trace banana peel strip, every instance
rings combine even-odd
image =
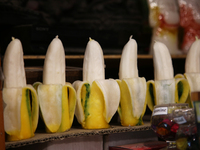
[[[76,105],[76,92],[72,85],[72,84],[67,82],[64,87],[66,87],[69,91],[69,96],[68,94],[69,100],[68,99],[69,111],[69,115],[70,127],[71,127],[73,122],[75,109]]]
[[[32,98],[32,115],[33,113],[32,118],[32,122],[33,132],[35,132],[38,124],[39,114],[39,103],[38,99],[37,92],[32,85],[28,85],[24,88],[28,88],[31,92]]]
[[[200,82],[197,81],[200,81],[200,73],[186,73],[184,74],[186,78],[188,81],[190,88],[190,90],[191,92],[200,91]]]
[[[174,78],[176,79],[179,78],[184,78],[186,77],[182,74],[176,74]]]
[[[135,117],[138,119],[139,119],[143,112],[144,104],[145,106],[146,92],[146,82],[145,78],[134,78],[132,79],[124,79],[128,86],[131,91],[130,92],[132,99],[132,108],[133,108],[132,112],[133,112]]]
[[[146,82],[145,78],[141,78],[140,77],[136,78],[129,78],[121,80],[121,86],[122,88],[122,84],[125,84],[127,87],[128,88],[131,99],[130,102],[131,100],[132,109],[131,111],[134,117],[136,117],[138,119],[142,116],[143,116],[145,111],[144,110],[144,106],[146,109]],[[119,83],[120,81],[120,80],[118,81]]]
[[[120,99],[120,90],[118,85],[116,81],[112,79],[107,80],[101,79],[103,80],[97,80],[93,81],[92,85],[89,85],[92,86],[95,82],[98,86],[98,87],[102,93],[102,94],[104,98],[104,102],[105,108],[103,114],[105,119],[108,124],[115,113],[118,107]],[[75,113],[77,119],[80,124],[84,124],[82,123],[85,122],[85,118],[84,109],[81,102],[81,95],[82,89],[85,84],[89,84],[89,82],[85,81],[76,81],[73,83],[73,87],[75,88],[77,95],[77,103]],[[89,88],[92,89],[91,87]]]
[[[156,97],[154,96],[156,96],[155,92],[156,94],[154,80],[150,80],[148,81],[147,82],[147,95],[146,93],[147,104],[150,110],[153,111],[155,105],[157,105],[156,102]]]
[[[81,95],[82,89],[84,85],[85,84],[89,83],[85,81],[80,81],[78,80],[76,81],[72,84],[74,88],[76,91],[77,96],[75,97],[77,98],[75,111],[75,115],[77,119],[80,124],[84,122],[85,120],[84,110],[82,106],[81,99]]]
[[[115,113],[119,105],[120,99],[120,89],[117,82],[115,80],[111,79],[107,80],[96,80],[97,85],[98,85],[101,90],[104,97],[105,106],[104,115],[105,118],[107,123],[109,123],[111,119]]]
[[[40,107],[44,121],[46,126],[50,131],[51,132],[56,132],[59,128],[61,123],[62,111],[62,85],[45,85],[43,84],[38,86],[38,96]]]
[[[190,93],[190,89],[188,81],[184,78],[183,77],[181,78],[175,78],[176,85],[175,100],[176,103],[185,103],[187,100]]]
[[[39,115],[39,107],[38,100],[37,96],[36,91],[31,85],[28,85],[24,87],[14,88],[3,88],[3,92],[4,110],[4,118],[7,118],[5,119],[4,120],[4,124],[5,132],[10,135],[16,135],[20,134],[21,128],[21,112],[22,96],[26,96],[27,95],[23,95],[23,89],[27,89],[31,92],[32,98],[31,121],[32,119],[32,132],[34,133],[37,127]],[[29,94],[28,96],[30,96]]]
[[[74,114],[76,103],[76,93],[74,89],[71,84],[72,83],[67,82],[66,83],[62,88],[62,101],[61,99],[62,106],[61,111],[62,109],[61,119],[61,123],[59,129],[55,132],[63,132],[71,128],[73,122]]]
[[[20,133],[21,127],[21,117],[20,113],[21,109],[22,89],[23,88],[3,88],[3,100],[5,104],[4,113],[4,118],[7,118],[5,119],[4,120],[4,127],[7,134],[11,135],[15,135]]]

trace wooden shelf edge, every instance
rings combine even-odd
[[[45,59],[45,55],[24,55],[24,59],[28,60],[29,59]],[[83,59],[84,57],[84,55],[66,55],[65,58],[68,59]],[[104,55],[104,59],[120,59],[121,57],[121,55]],[[152,55],[144,55],[140,54],[139,56],[138,54],[138,59],[151,59],[153,58]],[[172,59],[179,59],[186,58],[186,55],[184,54],[182,55],[171,55]]]
[[[104,135],[116,133],[133,132],[140,131],[144,131],[151,130],[150,124],[149,122],[145,122],[144,125],[139,126],[125,127],[118,125],[111,125],[111,127],[106,129],[98,129],[90,130],[79,128],[73,127],[69,130],[65,132],[61,133],[51,133],[53,134],[47,133],[40,133],[36,132],[34,137],[32,137],[32,138],[19,141],[8,142],[4,143],[6,144],[6,149],[11,148],[15,148],[27,145],[31,145],[34,144],[47,142],[55,140],[62,140],[66,138],[74,138],[84,136],[85,136]]]

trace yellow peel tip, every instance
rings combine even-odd
[[[12,41],[16,39],[14,37],[10,38],[12,39]]]

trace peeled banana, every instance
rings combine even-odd
[[[12,38],[12,40],[9,44],[7,48],[4,56],[3,65],[4,83],[3,88],[3,100],[5,105],[3,113],[4,113],[4,125],[5,131],[7,135],[7,141],[15,141],[29,138],[33,137],[38,124],[39,110],[39,106],[38,101],[37,94],[35,90],[32,85],[26,85],[26,78],[24,66],[23,54],[23,50],[21,42],[19,39]]]
[[[185,74],[184,74],[187,79],[189,83],[191,92],[200,91],[200,83],[199,85],[200,81],[200,39],[197,39],[191,46],[191,47],[188,52],[187,55],[185,63]]]
[[[156,41],[154,44],[153,48],[153,52],[154,72],[154,80],[149,80],[147,83],[147,101],[148,107],[149,107],[151,111],[155,105],[170,103],[185,103],[188,97],[189,93],[189,85],[186,79],[184,78],[180,78],[181,76],[174,77],[174,73],[173,69],[172,60],[168,49],[164,43]]]
[[[187,54],[185,64],[185,71],[184,76],[187,80],[189,84],[190,88],[190,92],[187,101],[192,108],[193,106],[192,100],[191,98],[191,94],[192,92],[196,92],[200,91],[200,48],[199,50],[200,44],[200,39],[197,38],[195,42],[194,41],[190,48]]]
[[[105,79],[105,69],[103,53],[102,49],[98,42],[90,38],[89,42],[87,44],[84,56],[83,67],[83,81],[78,80],[73,83],[73,87],[76,89],[77,97],[77,103],[75,113],[77,119],[84,129],[95,129],[108,128],[110,127],[109,123],[113,116],[116,112],[119,104],[120,98],[120,91],[119,87],[117,83],[114,79]]]
[[[119,69],[119,80],[117,80],[117,81],[119,85],[121,94],[120,103],[118,109],[118,114],[119,114],[122,126],[129,126],[142,125],[143,123],[142,118],[146,110],[146,88],[147,90],[146,79],[143,77],[138,77],[137,58],[137,44],[135,40],[131,36],[129,40],[124,47],[122,53]]]
[[[40,109],[41,111],[41,115],[46,127],[46,131],[52,133],[59,132],[63,132],[70,129],[72,125],[73,122],[76,103],[76,94],[75,90],[72,86],[71,83],[64,81],[66,80],[65,71],[65,57],[64,48],[60,39],[59,39],[57,35],[51,42],[47,50],[44,64],[43,73],[43,83],[38,82],[34,83],[34,86],[37,90],[38,97]]]

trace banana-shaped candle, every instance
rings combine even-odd
[[[187,101],[192,108],[193,106],[193,104],[191,100],[191,92],[195,92],[200,91],[200,39],[196,39],[196,40],[191,46],[187,54],[185,64],[185,71],[184,76],[187,80],[189,84],[190,88],[190,93],[188,98]]]
[[[154,81],[150,79],[147,83],[147,102],[148,106],[152,111],[154,106],[159,104],[174,103],[185,103],[187,99],[189,92],[189,85],[186,79],[182,78],[174,78],[174,73],[171,56],[166,45],[160,42],[155,42],[153,48],[153,52],[154,72]]]
[[[41,83],[35,82],[34,86],[37,90],[40,109],[43,120],[46,126],[46,131],[51,133],[58,132],[63,132],[71,128],[72,123],[74,118],[74,114],[76,102],[76,94],[75,90],[70,83],[66,82],[65,79],[66,78],[65,73],[65,55],[63,46],[61,40],[60,40],[57,35],[52,41],[49,46],[46,54],[43,71],[43,84]]]
[[[138,77],[137,58],[137,44],[135,40],[131,36],[129,40],[123,49],[120,63],[119,72],[119,80],[117,80],[121,91],[121,95],[120,102],[118,109],[118,113],[120,117],[121,121],[122,126],[129,126],[142,125],[143,123],[142,118],[146,110],[146,79],[143,77]]]
[[[196,39],[195,43],[194,41],[193,43],[187,54],[185,65],[185,74],[184,74],[187,79],[189,83],[191,92],[200,91],[200,39]]]
[[[94,40],[90,39],[87,44],[84,56],[83,67],[83,81],[75,81],[73,84],[76,90],[77,94],[77,103],[75,113],[77,119],[84,129],[96,129],[107,128],[109,127],[109,123],[113,116],[116,112],[119,104],[120,96],[120,91],[119,87],[117,83],[114,79],[105,79],[104,59],[102,49],[98,42]]]
[[[25,139],[29,138],[34,136],[35,131],[37,127],[39,114],[39,107],[38,103],[37,94],[35,90],[32,85],[27,85],[26,83],[26,79],[24,65],[23,54],[23,50],[22,45],[20,40],[18,39],[13,38],[11,42],[9,44],[7,48],[4,56],[3,65],[4,80],[3,91],[3,100],[5,104],[4,111],[4,126],[8,141],[13,141]]]

